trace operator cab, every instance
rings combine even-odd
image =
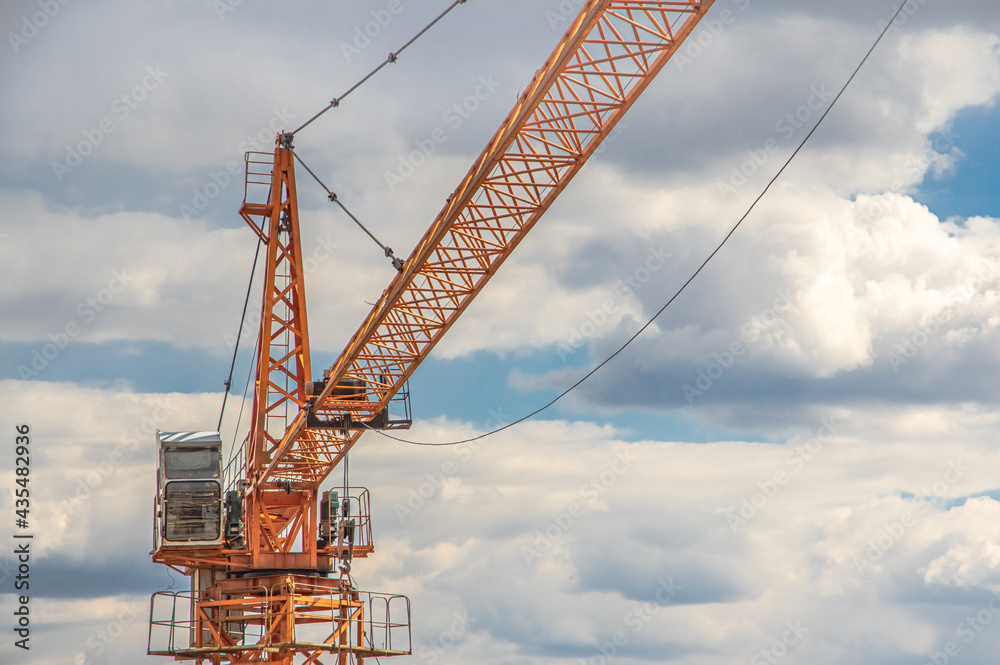
[[[154,538],[156,547],[161,548],[221,545],[223,540],[222,505],[222,442],[218,432],[161,432],[157,431],[158,455],[156,513]]]

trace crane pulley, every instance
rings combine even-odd
[[[219,433],[161,433],[154,559],[192,575],[191,591],[155,594],[153,598],[149,652],[211,663],[293,662],[297,655],[312,664],[332,657],[342,664],[370,657],[411,653],[409,603],[405,596],[360,592],[350,576],[351,560],[373,552],[367,490],[345,487],[343,495],[321,491],[321,485],[367,429],[404,429],[411,423],[405,386],[411,375],[520,243],[694,29],[715,0],[588,0],[432,223],[335,362],[319,376],[312,376],[292,134],[280,133],[273,153],[247,153],[245,199],[239,213],[266,247],[265,279],[250,433],[244,446],[243,468],[223,479]]]

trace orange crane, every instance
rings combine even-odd
[[[410,425],[406,381],[699,23],[715,0],[587,0],[556,48],[516,100],[515,105],[431,225],[399,270],[334,364],[317,377],[312,375],[291,133],[279,133],[273,153],[247,153],[246,192],[240,214],[266,247],[265,279],[250,430],[235,468],[223,469],[219,432],[160,432],[153,559],[191,577],[191,590],[160,592],[152,597],[148,652],[201,663],[362,663],[365,658],[411,654],[409,600],[401,595],[360,591],[350,574],[352,559],[373,553],[367,489],[321,490],[321,486],[366,430],[404,429]]]

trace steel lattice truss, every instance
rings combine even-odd
[[[384,407],[574,176],[688,36],[714,1],[591,0],[530,84],[406,262],[403,272],[392,282],[329,372],[331,379],[319,399],[315,414],[326,419],[349,412],[357,421],[371,418]],[[305,414],[300,412],[278,447],[262,479],[278,478],[319,484],[360,435],[360,431],[344,434],[307,428]],[[346,377],[363,379],[372,390],[369,402],[348,402],[332,394],[335,383]]]

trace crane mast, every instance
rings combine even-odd
[[[160,449],[153,559],[192,576],[191,591],[153,594],[149,652],[205,663],[361,663],[366,658],[410,653],[410,607],[405,596],[360,592],[350,575],[352,559],[373,553],[367,489],[342,487],[338,493],[320,487],[366,430],[403,429],[410,424],[405,382],[576,174],[696,26],[715,0],[589,0],[530,83],[336,361],[318,377],[311,376],[304,279],[291,134],[279,134],[273,154],[248,153],[242,216],[266,248],[266,267],[251,424],[238,470],[222,473],[221,440],[216,432],[158,433]]]

